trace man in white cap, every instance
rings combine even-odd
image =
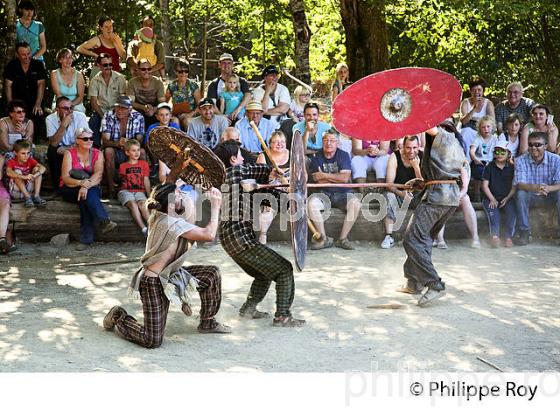
[[[241,146],[246,149],[254,153],[262,152],[263,148],[259,140],[249,122],[253,121],[257,127],[264,141],[268,144],[268,142],[272,133],[276,128],[275,124],[271,121],[263,117],[263,109],[262,104],[258,101],[251,101],[246,108],[246,117],[235,124],[235,128],[239,130]]]
[[[228,121],[225,116],[220,115],[216,115],[213,101],[209,98],[204,98],[199,102],[198,107],[199,116],[190,121],[187,133],[190,137],[209,148],[212,149],[218,144],[222,133],[228,126]]]
[[[206,97],[212,99],[217,109],[218,114],[219,112],[220,97],[225,88],[225,84],[234,72],[233,67],[233,56],[228,53],[223,53],[219,58],[218,64],[220,69],[220,76],[209,83]],[[239,77],[240,90],[244,95],[240,104],[232,113],[232,118],[236,118],[239,113],[247,105],[251,98],[251,95],[249,85],[246,79],[242,77]]]

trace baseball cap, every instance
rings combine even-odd
[[[498,148],[510,151],[511,152],[507,141],[500,140],[502,141],[498,141],[494,147],[493,150],[495,150]]]
[[[263,69],[262,72],[262,78],[266,77],[268,75],[273,73],[280,74],[280,73],[276,66],[274,65],[269,65]]]
[[[172,108],[170,104],[166,102],[161,102],[163,103],[158,104],[157,109],[159,110],[161,108],[166,108],[170,110],[171,112]]]
[[[256,111],[256,110],[260,111],[264,111],[262,105],[259,101],[252,101],[248,103],[246,107],[246,111]]]
[[[122,96],[118,96],[115,105],[114,103],[114,107],[121,106],[119,107],[130,108],[132,107],[132,101],[129,97],[125,95],[120,95]]]
[[[229,53],[224,53],[220,55],[219,60],[220,61],[226,60],[230,60],[232,61],[234,60],[232,55]]]
[[[210,105],[213,106],[214,104],[213,100],[209,98],[205,98],[199,101],[198,107],[201,108],[201,107]]]

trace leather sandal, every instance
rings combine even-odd
[[[291,315],[287,316],[279,316],[274,318],[272,324],[273,327],[302,327],[306,322],[305,320],[297,319],[296,319],[292,317],[294,316]]]

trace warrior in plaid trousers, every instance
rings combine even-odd
[[[292,263],[268,247],[258,242],[253,228],[253,206],[259,207],[260,203],[253,204],[253,196],[243,192],[238,183],[245,179],[254,179],[259,183],[267,183],[270,178],[278,177],[270,166],[262,164],[252,165],[243,165],[243,157],[240,151],[239,144],[235,141],[228,141],[220,144],[213,150],[226,166],[226,183],[230,189],[229,193],[224,195],[224,203],[219,230],[220,241],[224,249],[237,264],[249,275],[254,278],[246,301],[239,310],[240,316],[255,319],[266,318],[270,314],[257,310],[257,304],[263,300],[267,293],[272,282],[276,282],[276,310],[272,325],[280,327],[298,327],[303,325],[306,321],[293,318],[290,309],[294,299],[295,287]],[[260,190],[269,194],[267,199],[271,201],[277,201],[278,191],[270,190]]]
[[[146,245],[146,251],[141,259],[142,267],[134,276],[129,290],[134,295],[139,295],[143,304],[144,322],[143,326],[120,306],[113,307],[106,316],[103,322],[104,328],[108,330],[115,329],[120,336],[132,342],[148,348],[155,348],[160,346],[162,342],[170,301],[179,304],[186,315],[191,315],[189,290],[195,289],[199,292],[201,301],[199,333],[231,333],[230,328],[217,322],[214,318],[219,309],[221,300],[221,278],[217,267],[208,265],[196,265],[183,267],[191,241],[211,241],[215,237],[218,223],[221,200],[221,193],[215,188],[207,193],[211,204],[211,220],[205,228],[196,227],[177,215],[184,211],[180,195],[175,195],[176,185],[167,183],[154,188],[148,202],[148,209],[152,210],[148,223],[149,232]]]

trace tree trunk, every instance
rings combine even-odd
[[[340,0],[342,22],[345,30],[347,62],[352,80],[357,80],[372,73],[389,69],[389,62],[387,40],[387,32],[385,16],[385,0]]]
[[[310,68],[309,61],[309,52],[311,35],[311,31],[307,23],[307,22],[304,4],[304,0],[289,0],[289,7],[291,12],[295,37],[295,51],[296,63],[295,76],[307,84],[311,84]]]
[[[159,0],[162,19],[161,28],[161,40],[163,43],[166,57],[165,60],[165,68],[167,73],[171,72],[173,65],[171,59],[167,58],[171,53],[170,34],[169,30],[170,26],[169,13],[169,0]]]
[[[7,34],[3,41],[3,56],[1,61],[2,67],[5,67],[8,62],[14,58],[16,38],[16,8],[17,0],[5,0],[5,11],[7,26]],[[3,77],[0,86],[0,91],[4,90],[3,89]]]

